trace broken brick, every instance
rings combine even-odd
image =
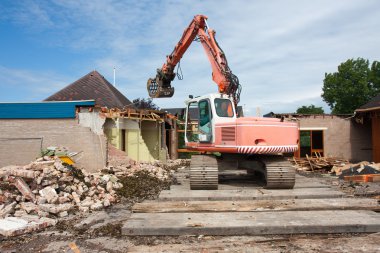
[[[15,179],[15,183],[14,184],[16,187],[26,199],[32,200],[34,202],[36,201],[36,197],[35,196],[32,192],[29,187],[23,179],[18,177],[18,178]]]

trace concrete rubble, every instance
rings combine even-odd
[[[89,173],[82,169],[78,169],[62,162],[58,157],[45,156],[25,166],[7,166],[0,169],[0,234],[6,236],[14,236],[56,224],[58,218],[65,217],[69,215],[98,210],[109,206],[121,199],[116,190],[129,186],[121,184],[119,178],[132,176],[140,171],[146,171],[151,176],[163,180],[169,180],[171,168],[183,165],[183,161],[173,161],[167,166],[158,161],[151,163],[138,163],[129,159],[115,166],[111,165],[96,173]]]

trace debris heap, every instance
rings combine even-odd
[[[121,182],[134,182],[126,179],[131,178],[140,182],[153,177],[159,182],[166,182],[170,184],[170,171],[182,165],[186,165],[187,161],[172,161],[165,165],[157,161],[150,163],[137,163],[132,160],[117,166],[109,166],[97,173],[90,173],[62,162],[58,157],[45,156],[25,166],[7,166],[0,169],[0,234],[7,235],[13,235],[24,233],[24,228],[11,233],[3,232],[1,227],[9,227],[11,223],[16,226],[25,221],[28,227],[31,223],[35,225],[32,230],[54,225],[58,218],[67,216],[71,213],[87,212],[104,208],[118,201],[125,191],[134,185],[126,185]],[[144,178],[138,178],[143,174],[147,176]]]
[[[370,163],[366,161],[364,161],[359,163],[353,164],[348,164],[344,166],[340,167],[336,167],[336,166],[331,169],[331,173],[333,173],[338,176],[339,176],[340,179],[343,179],[347,181],[364,182],[380,182],[380,163],[376,164],[377,163]]]
[[[298,158],[292,157],[294,158],[290,161],[297,167],[297,170],[302,171],[312,171],[319,170],[317,171],[324,170],[326,171],[329,170],[334,166],[339,167],[344,166],[349,163],[349,161],[345,159],[336,157],[326,157],[320,156],[312,157],[306,156],[306,158]]]
[[[10,203],[0,211],[0,215],[2,218],[8,215],[19,217],[29,214],[34,214],[40,217],[56,216],[61,217],[67,216],[70,211],[77,211],[87,212],[90,210],[97,210],[103,207],[109,206],[117,200],[115,189],[123,187],[118,181],[117,177],[112,175],[89,174],[85,171],[63,163],[59,158],[46,156],[24,166],[8,166],[0,169],[1,203]]]

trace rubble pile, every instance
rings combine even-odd
[[[326,157],[320,156],[312,157],[306,156],[306,158],[297,158],[293,157],[293,159],[289,161],[291,161],[296,166],[297,170],[302,171],[316,171],[314,170],[321,171],[319,170],[327,171],[334,167],[340,167],[344,166],[350,162],[348,160],[336,157]]]
[[[101,172],[116,175],[122,184],[128,187],[123,187],[116,190],[118,196],[126,198],[132,202],[139,202],[145,199],[155,199],[163,189],[168,189],[172,182],[173,178],[171,175],[180,167],[189,166],[191,160],[181,159],[177,160],[169,160],[166,164],[159,161],[149,162],[143,162],[137,163],[132,160],[123,160],[121,163],[121,160],[114,161]]]
[[[170,161],[166,164],[156,161],[152,163],[138,163],[130,159],[124,159],[122,163],[110,165],[97,173],[90,173],[65,163],[57,156],[45,156],[25,166],[7,166],[0,169],[0,234],[9,235],[14,235],[48,226],[54,225],[58,218],[65,217],[72,213],[79,213],[102,209],[116,202],[122,197],[134,198],[135,194],[139,199],[143,199],[150,195],[155,196],[166,186],[170,185],[171,173],[179,167],[189,165],[189,160],[180,160]],[[12,227],[19,228],[12,232],[1,231],[2,227]]]
[[[306,158],[296,158],[288,159],[294,164],[298,171],[302,172],[306,171],[321,172],[329,173],[347,181],[358,182],[380,182],[380,163],[372,163],[365,161],[355,164],[351,163],[347,160],[339,158],[333,157],[324,157],[320,156],[312,157],[306,156]]]
[[[42,217],[54,216],[61,217],[67,216],[69,212],[74,212],[78,210],[83,212],[87,212],[91,210],[97,210],[110,205],[118,199],[115,190],[124,186],[118,182],[117,177],[112,175],[88,174],[85,170],[81,170],[69,165],[64,165],[60,159],[56,157],[45,156],[25,166],[8,166],[0,169],[0,196],[2,203],[9,203],[0,209],[0,217],[10,216],[20,217],[29,214],[33,214]]]
[[[377,163],[372,163],[365,161],[362,162],[354,164],[347,164],[343,166],[335,166],[331,169],[331,173],[333,173],[338,176],[342,179],[346,176],[361,175],[376,174],[380,174],[380,163],[376,164]]]
[[[340,179],[344,179],[345,181],[358,182],[380,182],[380,163],[370,163],[365,161],[355,164],[348,164],[342,167],[334,167],[332,168],[330,173],[334,174],[340,178]]]
[[[138,163],[130,159],[122,162],[118,161],[114,162],[110,165],[105,168],[102,172],[106,173],[113,174],[118,177],[129,177],[141,172],[147,172],[150,176],[160,179],[158,180],[166,181],[170,179],[171,173],[175,171],[180,167],[189,166],[191,161],[188,159],[168,160],[167,164],[157,160],[153,162],[142,162]]]

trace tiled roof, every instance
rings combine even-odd
[[[67,86],[44,100],[45,101],[61,101],[84,100],[95,100],[96,105],[104,107],[113,108],[118,108],[122,109],[126,106],[131,104],[131,102],[101,75],[96,71],[92,71],[78,80]]]
[[[380,109],[380,94],[379,94],[376,96],[366,104],[360,107],[356,110],[357,112],[368,111]]]

